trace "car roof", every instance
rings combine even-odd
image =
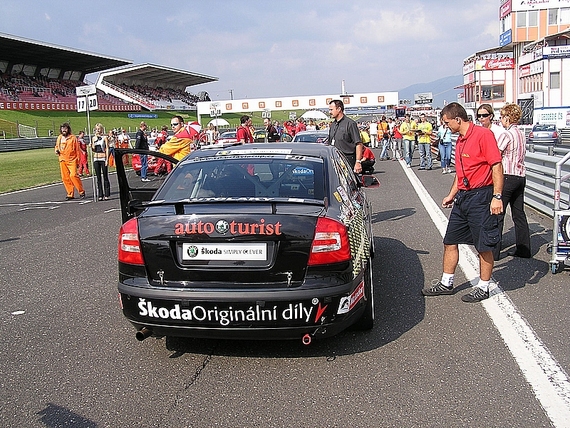
[[[555,129],[556,127],[556,125],[554,124],[535,124],[533,128],[551,129]]]
[[[329,158],[331,153],[335,147],[316,143],[308,143],[301,145],[297,143],[279,142],[273,143],[263,143],[241,144],[233,145],[221,148],[224,156],[234,153],[237,154],[246,151],[250,153],[255,150],[255,154],[264,155],[272,155],[280,153],[278,152],[289,154],[287,155],[308,156],[323,158]],[[212,149],[204,150],[197,150],[191,153],[186,159],[194,159],[204,157],[210,157],[217,154]]]
[[[328,129],[323,129],[325,130],[310,130],[297,132],[295,135],[299,135],[314,134],[323,134],[328,135]]]

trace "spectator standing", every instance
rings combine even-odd
[[[120,134],[117,137],[117,141],[120,148],[129,148],[130,146],[130,138],[125,129],[122,129]]]
[[[280,138],[283,133],[283,126],[280,125],[279,121],[274,121],[273,124],[279,134],[279,136]]]
[[[250,128],[252,122],[250,117],[244,114],[240,119],[240,125],[237,130],[236,135],[237,141],[242,144],[253,143],[254,141]]]
[[[402,135],[400,131],[400,120],[395,121],[394,126],[392,129],[392,152],[393,156],[392,161],[403,160],[402,151]]]
[[[522,130],[517,126],[522,116],[522,109],[516,104],[507,104],[501,108],[501,122],[506,131],[501,134],[498,140],[498,147],[502,155],[502,164],[504,172],[504,184],[502,194],[503,207],[510,206],[515,232],[515,240],[516,246],[514,250],[508,253],[509,256],[528,258],[532,257],[530,238],[530,233],[527,219],[524,209],[524,194],[526,183],[525,154],[526,150],[525,136]],[[493,251],[494,260],[499,260],[502,239]],[[499,231],[502,236],[505,212],[499,216]]]
[[[488,129],[474,125],[468,118],[466,111],[460,104],[453,102],[444,107],[440,114],[444,123],[453,132],[460,134],[456,144],[456,174],[449,194],[441,201],[444,208],[452,207],[444,240],[443,271],[441,280],[433,286],[422,290],[424,296],[433,296],[453,294],[454,275],[459,259],[458,244],[474,245],[479,255],[479,281],[470,292],[462,297],[463,301],[469,303],[477,302],[489,298],[489,285],[494,264],[493,250],[500,241],[500,234],[498,226],[498,217],[503,211],[502,193],[503,189],[503,170],[500,153],[493,135]]]
[[[161,146],[166,143],[168,136],[168,128],[165,124],[161,127],[161,131],[158,134],[156,138],[154,144],[159,150]]]
[[[139,125],[139,129],[136,134],[135,141],[135,149],[149,150],[148,138],[146,133],[147,125],[143,120]],[[147,182],[151,180],[147,178],[148,162],[148,158],[146,154],[140,154],[141,168],[141,181]]]
[[[300,132],[306,131],[306,129],[307,129],[303,119],[301,118],[300,117],[297,121],[296,127],[295,128],[295,132],[296,134]]]
[[[292,137],[294,137],[295,133],[295,128],[291,122],[292,121],[285,121],[284,124],[285,132],[291,136]]]
[[[84,131],[80,131],[77,137],[79,148],[80,157],[78,169],[78,174],[82,176],[85,175],[89,176],[88,159],[87,144],[84,139]]]
[[[382,116],[380,123],[378,125],[378,135],[381,139],[382,149],[380,157],[380,160],[387,160],[391,158],[388,156],[389,138],[390,140],[389,127],[385,116]]]
[[[360,134],[361,140],[364,146],[369,146],[370,142],[370,137],[365,126],[361,126],[360,129]]]
[[[418,125],[419,136],[418,137],[418,148],[420,156],[420,170],[432,170],[433,162],[431,154],[431,141],[430,137],[432,133],[433,129],[431,124],[426,119],[425,114],[420,114],[420,122]]]
[[[490,104],[482,104],[477,110],[477,120],[479,121],[480,125],[489,129],[492,131],[497,141],[502,133],[506,130],[501,126],[498,125],[493,122],[494,118],[494,110]]]
[[[129,134],[128,136],[125,129],[122,129],[120,134],[117,136],[117,140],[119,147],[124,149],[129,148],[131,147]],[[122,159],[123,163],[123,165],[129,165],[129,155],[123,155]]]
[[[277,142],[281,139],[279,133],[273,124],[272,124],[270,119],[266,118],[264,120],[264,124],[266,132],[267,140],[269,142]]]
[[[207,139],[207,143],[209,144],[213,144],[216,140],[218,136],[218,132],[216,127],[214,127],[214,123],[210,123],[207,130],[206,131]]]
[[[108,159],[108,166],[113,168],[114,164],[115,153],[116,137],[116,130],[110,130],[108,133],[107,139],[109,152]]]
[[[103,126],[100,122],[95,125],[95,134],[92,139],[91,148],[93,155],[93,167],[94,167],[97,179],[97,188],[98,190],[97,195],[99,201],[108,200],[110,196],[110,183],[108,173],[108,164],[110,152],[108,141],[108,136],[105,136]]]
[[[332,100],[329,104],[329,114],[334,119],[329,128],[329,133],[328,140],[330,144],[335,146],[344,154],[355,173],[360,174],[362,171],[361,159],[363,151],[363,145],[361,141],[358,126],[355,121],[348,117],[344,113],[344,103],[340,100]]]
[[[306,129],[308,131],[316,131],[317,129],[317,127],[313,119],[310,119],[309,122],[309,124],[307,124]]]
[[[57,137],[54,149],[59,161],[61,177],[66,191],[66,200],[74,199],[74,192],[76,187],[80,198],[85,198],[85,193],[81,180],[78,174],[77,169],[80,157],[80,151],[77,139],[72,133],[71,127],[69,123],[65,122],[60,127],[60,135]]]
[[[411,119],[409,114],[404,115],[404,120],[401,124],[399,129],[403,139],[405,162],[410,169],[413,157],[413,153],[415,149],[415,131],[417,130],[417,126],[416,122]]]
[[[438,147],[439,147],[441,167],[442,169],[442,174],[451,173],[450,160],[451,162],[452,145],[451,130],[443,123],[442,119],[439,127],[437,132],[437,136],[439,141]]]
[[[370,135],[370,147],[373,148],[377,148],[379,147],[378,142],[378,125],[377,121],[373,120],[374,121],[371,121],[369,125]]]

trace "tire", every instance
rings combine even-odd
[[[374,300],[373,279],[372,272],[372,261],[373,260],[369,259],[367,265],[367,269],[364,276],[365,300],[365,308],[363,313],[360,319],[354,324],[354,328],[358,330],[369,330],[373,328],[374,322],[375,313]]]

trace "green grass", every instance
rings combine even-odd
[[[58,159],[53,149],[37,149],[14,152],[8,152],[0,153],[0,193],[23,189],[56,182],[61,181]]]

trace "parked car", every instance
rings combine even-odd
[[[155,177],[145,184],[119,162],[117,168],[123,224],[119,232],[118,262],[120,303],[124,316],[135,326],[137,339],[142,340],[149,336],[181,336],[211,338],[301,339],[307,345],[314,337],[321,338],[333,335],[351,326],[363,329],[372,329],[374,318],[374,298],[372,274],[374,243],[371,225],[371,207],[363,187],[377,187],[379,183],[374,176],[356,177],[337,148],[321,144],[255,143],[217,149],[211,146],[193,152],[185,158],[165,177]],[[122,148],[117,155],[122,157],[130,152]]]
[[[227,131],[222,133],[221,133],[216,141],[216,143],[226,143],[237,142],[237,131]]]
[[[328,144],[328,130],[319,130],[315,131],[303,131],[296,134],[293,138],[292,142],[319,143]]]
[[[527,142],[530,144],[551,144],[556,145],[561,144],[561,135],[557,128],[555,124],[535,124],[529,134]]]

